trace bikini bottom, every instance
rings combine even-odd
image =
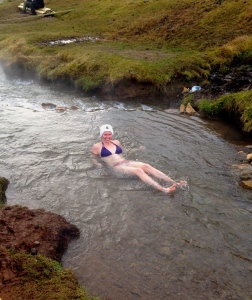
[[[114,165],[113,168],[119,166],[123,166],[128,164],[129,162],[129,160],[125,160],[120,162],[119,162]]]

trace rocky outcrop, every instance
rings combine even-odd
[[[60,299],[92,299],[87,297],[84,298],[85,291],[80,287],[76,278],[70,270],[61,270],[60,265],[56,262],[61,262],[62,257],[66,250],[70,241],[75,238],[79,238],[79,229],[65,220],[62,216],[40,209],[28,209],[27,207],[15,206],[2,206],[0,209],[0,299],[31,299],[35,300],[40,299],[44,292],[51,296],[46,299],[54,299],[59,296]],[[5,192],[9,182],[7,179],[0,177],[0,193],[2,200],[6,200]]]
[[[40,254],[52,259],[59,261],[61,261],[62,256],[66,250],[69,243],[73,238],[79,238],[79,231],[77,227],[69,223],[62,217],[53,213],[41,209],[31,210],[25,207],[15,206],[5,206],[0,212],[0,244],[5,246],[7,248],[11,248],[17,251],[21,251],[30,254]]]

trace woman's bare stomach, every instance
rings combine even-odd
[[[127,160],[121,155],[119,154],[112,154],[112,155],[105,157],[101,158],[108,166],[112,167],[117,164],[123,162]]]

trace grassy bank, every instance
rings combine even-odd
[[[234,120],[243,132],[250,133],[252,132],[252,90],[232,93],[219,97],[216,101],[211,101],[208,99],[202,99],[198,104],[193,94],[190,94],[184,97],[183,102],[185,106],[189,103],[191,103],[195,109],[199,111],[203,115],[209,116],[214,118],[219,117],[226,120]]]
[[[14,274],[18,273],[15,279],[15,284],[12,284],[11,289],[0,293],[3,299],[13,299],[18,297],[18,299],[30,299],[37,300],[52,299],[67,300],[71,299],[88,300],[98,300],[98,298],[88,296],[86,290],[79,285],[77,280],[72,271],[68,269],[64,270],[58,262],[40,255],[35,256],[15,251],[11,249],[5,249],[4,247],[0,247],[0,254],[1,258],[5,263],[6,267],[6,260],[9,273]]]
[[[190,0],[179,1],[173,0],[129,0],[120,2],[115,0],[84,0],[77,2],[70,0],[46,0],[46,5],[58,13],[52,18],[45,18],[37,16],[20,15],[17,8],[20,1],[5,0],[1,5],[0,18],[0,57],[10,67],[19,67],[27,72],[34,71],[38,77],[54,82],[59,80],[68,83],[88,93],[95,93],[101,91],[111,92],[119,82],[123,81],[144,83],[150,85],[163,95],[168,95],[174,84],[180,83],[176,87],[180,88],[184,85],[197,84],[204,86],[208,84],[208,76],[212,71],[227,70],[235,65],[252,64],[252,37],[251,33],[252,23],[252,1],[229,0],[219,1],[208,0],[204,1]],[[65,39],[74,38],[92,38],[76,43],[70,43],[63,45],[53,45],[49,42]]]

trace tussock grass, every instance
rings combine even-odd
[[[19,295],[20,299],[31,299],[36,300],[53,299],[66,300],[70,299],[89,300],[98,300],[98,298],[88,296],[87,291],[79,285],[77,280],[70,269],[63,270],[60,263],[40,255],[34,256],[27,254],[16,252],[11,249],[9,251],[5,250],[6,254],[8,255],[13,267],[16,266],[19,270],[19,274],[22,276],[16,282],[11,291],[12,295]]]
[[[230,69],[234,66],[251,64],[252,58],[252,2],[240,0],[206,1],[194,0],[127,0],[123,1],[113,0],[81,0],[77,2],[73,0],[47,0],[46,5],[58,13],[52,18],[45,18],[20,15],[17,8],[20,1],[16,0],[6,0],[1,4],[0,17],[0,58],[11,66],[19,66],[27,70],[32,70],[41,78],[53,81],[65,81],[87,92],[94,92],[108,84],[112,85],[125,79],[140,82],[148,83],[158,90],[165,94],[171,84],[175,82],[180,83],[182,88],[184,84],[198,84],[202,86],[207,85],[209,74],[214,71]],[[85,42],[60,46],[49,46],[48,42],[56,40],[87,36],[100,38],[94,42]]]
[[[220,116],[224,114],[227,115],[233,115],[237,120],[240,125],[243,126],[243,131],[248,132],[252,132],[252,92],[250,89],[249,91],[245,91],[231,94],[220,97],[217,101],[213,102],[206,99],[202,100],[199,104],[199,108],[202,113],[213,116]]]
[[[11,0],[5,0],[0,11],[0,58],[36,71],[40,77],[52,80],[67,80],[86,91],[91,91],[108,82],[113,83],[125,78],[150,83],[162,90],[171,82],[178,79],[184,82],[196,81],[200,84],[205,81],[212,69],[222,65],[229,66],[236,58],[250,60],[252,48],[251,25],[251,17],[252,3],[241,1],[225,0],[221,5],[211,0],[201,1],[186,0],[182,1],[133,0],[121,1],[82,0],[76,3],[72,0],[47,0],[45,5],[58,12],[73,9],[67,13],[57,14],[52,18],[44,18],[19,15],[17,6],[21,1]],[[89,36],[104,38],[94,43],[84,42],[76,45],[70,44],[60,47],[47,47],[43,42],[73,37]],[[70,61],[64,61],[63,57],[71,57]],[[230,15],[233,19],[230,24]]]
[[[217,50],[217,54],[219,58],[221,64],[223,60],[223,64],[227,65],[231,65],[234,63],[239,64],[237,63],[244,64],[251,64],[252,60],[252,37],[247,35],[245,36],[240,36],[222,46]]]

